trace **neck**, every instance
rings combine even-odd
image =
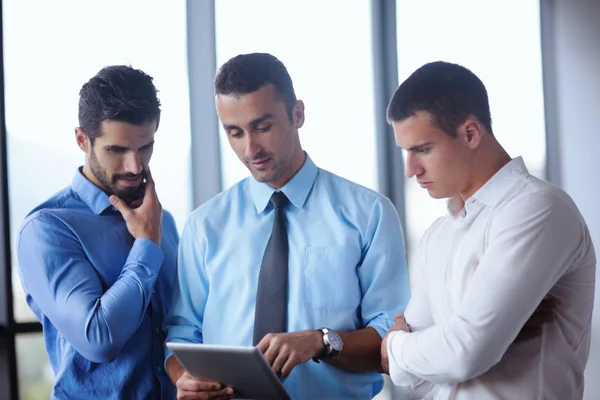
[[[290,161],[288,168],[288,172],[283,176],[276,182],[269,182],[269,185],[275,189],[280,189],[291,180],[302,167],[306,159],[306,154],[300,147],[298,152],[296,152]]]
[[[91,167],[90,167],[88,162],[86,162],[83,167],[82,170],[82,174],[91,182],[103,191],[106,192],[106,189],[102,183],[97,179],[96,175],[92,172]]]
[[[471,182],[464,190],[459,193],[460,198],[465,202],[494,176],[502,168],[511,161],[511,157],[493,137],[490,137],[490,143],[481,145],[481,150],[476,156],[471,168],[473,172],[471,176]]]

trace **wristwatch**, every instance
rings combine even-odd
[[[323,342],[325,346],[325,352],[318,356],[313,358],[313,362],[314,361],[318,363],[320,359],[328,359],[333,358],[339,355],[343,348],[343,341],[339,334],[335,331],[328,328],[322,328],[319,330],[323,332]]]

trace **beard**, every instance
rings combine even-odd
[[[104,187],[109,196],[113,194],[122,199],[125,203],[129,205],[142,199],[145,193],[145,187],[144,182],[146,175],[146,170],[142,170],[140,174],[142,177],[140,185],[137,187],[128,187],[120,190],[117,186],[118,179],[126,178],[135,178],[137,175],[131,173],[125,174],[113,174],[110,178],[105,170],[99,163],[94,151],[92,150],[90,160],[90,168],[93,174]]]

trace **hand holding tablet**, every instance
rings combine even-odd
[[[255,347],[233,346],[225,346],[185,343],[169,343],[167,345],[184,369],[193,377],[206,380],[206,390],[221,390],[226,397],[227,386],[233,388],[236,397],[248,399],[290,399],[289,395],[260,352]],[[216,389],[215,383],[219,383],[222,388]]]

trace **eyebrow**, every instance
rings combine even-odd
[[[129,151],[130,149],[131,148],[117,145],[107,145],[106,144],[105,149],[110,150]],[[153,139],[152,141],[140,147],[138,150],[144,150],[154,145],[155,141]]]
[[[155,142],[153,139],[152,141],[143,146],[138,149],[140,150],[144,150],[151,147],[155,144]]]
[[[249,124],[250,127],[254,128],[261,123],[265,121],[274,117],[275,116],[271,113],[267,113],[251,121]],[[224,130],[227,131],[234,129],[244,130],[239,127],[240,126],[234,125],[223,125]]]
[[[261,123],[265,121],[274,117],[273,114],[269,113],[267,113],[258,118],[257,118],[252,121],[251,121],[249,125],[254,128],[255,127]]]
[[[416,151],[420,150],[425,147],[433,145],[433,142],[427,142],[425,143],[416,145],[411,147],[406,150],[408,151]]]

